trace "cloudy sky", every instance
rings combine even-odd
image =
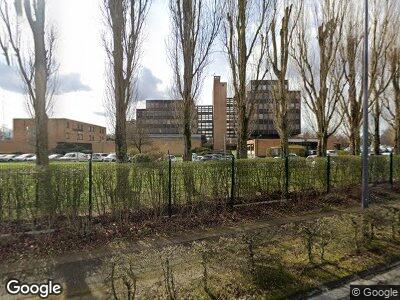
[[[48,5],[48,20],[55,25],[58,37],[57,46],[57,60],[59,64],[59,91],[55,98],[55,107],[52,116],[69,118],[101,125],[108,124],[104,114],[105,55],[101,40],[103,28],[102,21],[101,0],[50,0]],[[171,81],[171,70],[167,59],[165,44],[169,34],[169,20],[167,0],[153,0],[146,24],[146,35],[141,63],[142,67],[139,84],[141,99],[168,98]],[[28,117],[22,85],[17,72],[5,65],[5,61],[1,56],[0,61],[0,125],[11,127],[13,118]],[[223,53],[218,53],[213,57],[213,61],[208,70],[199,102],[205,104],[211,104],[212,98],[212,75],[221,75],[223,80],[228,80],[227,67]]]

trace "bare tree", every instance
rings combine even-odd
[[[394,148],[396,154],[400,154],[400,39],[398,36],[397,40],[397,44],[390,50],[389,58],[392,88],[390,94],[389,92],[389,97],[385,97],[384,105],[388,113],[388,117],[384,117],[394,132],[394,141],[395,143]]]
[[[56,73],[57,67],[54,60],[55,36],[54,31],[46,26],[46,0],[24,0],[22,6],[22,0],[15,1],[15,14],[11,14],[6,0],[0,2],[0,16],[7,35],[8,40],[16,57],[17,64],[29,98],[29,107],[34,118],[35,122],[35,142],[37,159],[36,162],[39,165],[48,165],[48,110],[51,106],[53,95],[56,87],[54,78]],[[21,47],[21,35],[19,23],[19,16],[24,12],[32,33],[33,47],[33,54],[27,49]],[[6,53],[6,43],[2,41],[2,49]]]
[[[370,30],[371,39],[370,46],[371,66],[369,71],[369,75],[371,83],[371,94],[373,106],[372,117],[373,115],[373,128],[374,132],[373,137],[373,146],[374,154],[379,155],[380,153],[380,125],[382,114],[382,96],[390,84],[391,80],[391,73],[387,72],[389,51],[395,39],[394,36],[395,32],[389,29],[393,24],[394,12],[396,12],[396,1],[389,0],[381,1],[374,0],[373,5],[372,22]]]
[[[349,139],[350,150],[351,154],[356,155],[360,154],[360,142],[361,144],[360,130],[362,122],[362,103],[363,91],[361,83],[362,75],[362,51],[361,43],[363,39],[362,28],[362,20],[361,20],[359,7],[353,3],[349,3],[348,15],[344,31],[344,36],[340,50],[341,63],[343,64],[347,93],[342,99],[340,107],[344,116],[344,130]]]
[[[287,157],[289,151],[288,144],[289,137],[291,132],[289,115],[291,110],[289,109],[290,99],[289,90],[287,84],[286,76],[288,69],[289,53],[293,39],[293,34],[299,18],[302,9],[301,5],[297,10],[297,14],[293,15],[293,4],[287,4],[284,6],[283,17],[280,23],[279,34],[279,38],[278,40],[277,25],[279,26],[277,19],[278,17],[278,9],[276,8],[271,24],[272,51],[269,52],[269,57],[273,72],[277,79],[278,79],[276,88],[273,91],[273,118],[275,127],[280,137],[281,151],[282,157]]]
[[[132,121],[128,122],[127,129],[127,138],[128,144],[129,144],[133,145],[141,154],[143,151],[143,147],[151,144],[150,141],[148,131],[145,125],[140,122],[136,120],[137,121]]]
[[[266,0],[253,1],[231,0],[225,0],[227,13],[224,24],[223,38],[231,73],[235,104],[236,115],[237,147],[238,158],[247,158],[247,140],[251,133],[250,124],[254,118],[254,114],[256,103],[256,93],[248,93],[247,87],[251,78],[255,86],[251,87],[255,92],[257,89],[257,82],[265,78],[268,70],[265,63],[265,56],[267,53],[268,43],[268,39],[265,34],[268,32],[269,23],[268,19],[270,11],[272,7],[272,1]]]
[[[127,162],[127,148],[126,125],[127,119],[135,100],[135,78],[137,78],[143,33],[144,23],[150,6],[151,0],[103,0],[103,8],[107,30],[103,38],[108,60],[108,68],[107,100],[111,114],[114,119],[116,152],[118,162]]]
[[[340,1],[324,0],[316,4],[313,11],[312,16],[318,28],[317,33],[317,40],[310,39],[312,28],[309,17],[303,14],[296,31],[296,38],[293,51],[293,57],[300,75],[304,92],[304,97],[306,106],[312,113],[315,123],[315,129],[318,139],[318,156],[326,156],[327,144],[328,138],[334,134],[340,126],[343,115],[337,115],[337,109],[339,102],[343,96],[343,68],[338,61],[338,53],[343,30],[347,7],[347,1]],[[314,52],[312,45],[316,45]]]
[[[6,33],[4,29],[4,32],[0,32],[0,48],[8,66],[10,66],[11,63],[10,58],[9,51],[7,34]]]
[[[216,0],[170,0],[169,5],[170,14],[172,22],[172,34],[169,48],[170,59],[174,74],[174,83],[173,88],[176,98],[182,98],[182,105],[180,106],[179,113],[182,123],[184,139],[184,161],[191,160],[191,137],[193,129],[193,122],[195,110],[195,105],[204,77],[204,72],[209,61],[214,42],[218,34],[221,22],[221,7]]]

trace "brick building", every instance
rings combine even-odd
[[[48,135],[49,151],[53,151],[57,147],[61,145],[66,146],[71,145],[78,145],[85,149],[92,150],[95,152],[115,152],[115,144],[106,140],[106,128],[101,126],[63,118],[52,118],[48,120]],[[0,153],[31,153],[35,151],[35,126],[34,119],[13,119],[13,138],[9,140],[0,141]]]
[[[179,134],[181,127],[181,121],[178,117],[178,113],[177,113],[179,102],[178,100],[146,100],[146,109],[137,109],[136,113],[137,123],[145,127],[149,134]]]
[[[179,118],[179,109],[182,104],[182,100],[147,100],[145,109],[137,109],[136,114],[136,119],[137,123],[144,127],[149,134],[171,134],[176,135],[181,134],[183,125],[181,118]],[[210,139],[212,138],[213,124],[213,105],[198,105],[195,109],[195,116],[192,125],[193,130],[192,133],[196,135],[197,134],[203,135]]]
[[[273,90],[278,81],[270,80],[252,80],[247,87],[247,95],[255,104],[254,114],[250,126],[250,139],[265,139],[270,141],[267,144],[276,144],[279,137],[273,121]],[[231,148],[235,146],[237,137],[236,128],[236,117],[235,98],[227,98],[227,84],[220,81],[220,76],[215,76],[213,88],[213,105],[214,109],[213,116],[213,143],[214,149],[219,151],[227,148]],[[301,133],[301,96],[300,91],[289,91],[289,119],[292,137]],[[288,81],[286,84],[288,90]]]
[[[184,148],[182,130],[182,120],[179,116],[179,111],[181,103],[181,100],[147,100],[145,109],[137,109],[136,114],[136,120],[137,126],[141,126],[147,135],[150,144],[143,148],[147,151],[151,150],[165,153],[168,152],[175,155],[182,155]],[[192,148],[201,147],[201,134],[207,134],[207,122],[208,107],[203,110],[196,106],[193,122],[192,143]],[[197,129],[199,124],[201,129]],[[197,114],[198,110],[202,112]],[[200,116],[200,120],[196,119]]]

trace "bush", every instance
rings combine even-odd
[[[142,163],[146,163],[154,161],[154,157],[148,154],[145,154],[141,153],[133,156],[132,160],[133,162]]]
[[[198,147],[193,149],[192,148],[191,153],[195,153],[199,155],[204,155],[212,153],[212,149],[211,149],[207,147]]]
[[[294,145],[290,145],[289,148],[289,153],[293,153],[297,155],[298,156],[304,157],[307,155],[307,151],[305,147],[303,146]],[[281,156],[281,148],[279,147],[272,147],[267,149],[267,154],[266,152],[267,157],[274,157]]]
[[[63,163],[57,162],[51,164],[49,168],[42,169],[28,163],[0,164],[0,221],[25,220],[33,220],[39,218],[55,218],[61,216],[71,221],[89,214],[88,163]],[[158,155],[148,154],[137,154],[133,163],[129,164],[93,163],[93,181],[92,214],[96,216],[103,216],[107,215],[122,216],[126,213],[134,213],[149,217],[156,217],[166,213],[169,196],[169,185],[168,162],[154,160]],[[286,177],[288,181],[287,192],[298,195],[326,192],[327,186],[327,158],[317,158],[311,161],[301,157],[289,158],[288,175],[285,171],[285,160],[268,158],[255,160],[237,160],[235,164],[235,179],[233,191],[236,203],[257,201],[280,197],[286,192]],[[172,166],[171,183],[172,193],[171,197],[174,213],[183,213],[192,212],[196,209],[214,209],[226,205],[231,196],[232,186],[232,168],[231,161],[211,161],[207,162],[173,162]],[[331,156],[330,173],[331,188],[342,189],[359,185],[361,181],[361,158],[357,156]],[[389,180],[390,160],[385,156],[376,156],[370,158],[370,183],[386,182]],[[394,181],[400,180],[400,158],[394,155]]]

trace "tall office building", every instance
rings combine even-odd
[[[213,105],[199,105],[194,108],[193,130],[192,135],[201,135],[207,138],[207,142],[213,145],[214,150],[218,151],[222,151],[226,149],[232,149],[236,146],[237,138],[237,128],[236,107],[235,98],[229,98],[227,95],[227,83],[221,81],[220,76],[215,76],[213,87]],[[247,93],[248,101],[254,101],[254,113],[250,125],[250,134],[249,139],[277,139],[278,135],[273,121],[274,89],[277,85],[277,81],[271,80],[252,80],[247,87]],[[144,125],[149,134],[155,135],[159,138],[169,135],[173,135],[177,138],[182,135],[182,121],[179,117],[179,107],[182,103],[181,100],[146,100],[146,109],[137,109],[137,122]],[[301,113],[301,106],[300,91],[289,91],[289,120],[291,131],[291,137],[301,133],[300,119]],[[288,81],[286,84],[288,90]]]
[[[275,80],[251,80],[247,87],[247,93],[248,101],[254,101],[254,113],[250,125],[250,139],[277,139],[279,136],[273,121],[274,89],[278,82]],[[227,87],[226,83],[220,81],[220,76],[214,76],[213,101],[214,111],[213,116],[214,120],[213,141],[214,149],[219,151],[228,148],[234,147],[237,140],[237,134],[236,127],[237,123],[235,98],[227,98]],[[292,137],[301,133],[301,92],[288,90],[289,96],[289,123]],[[289,89],[287,80],[285,88]]]
[[[225,149],[227,130],[228,125],[227,114],[227,84],[220,81],[220,76],[214,76],[213,95],[213,105],[214,109],[213,114],[213,146],[214,150],[223,150]]]
[[[213,142],[213,110],[213,106],[211,105],[198,105],[197,108],[197,133],[203,136],[207,139],[207,143],[212,144]]]

